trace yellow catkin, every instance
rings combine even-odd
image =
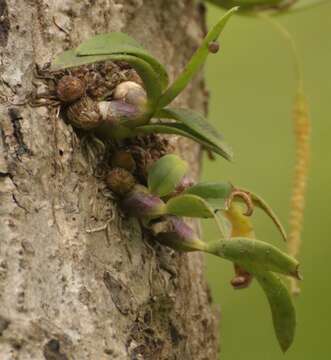
[[[301,242],[301,236],[303,221],[305,202],[305,196],[310,156],[310,139],[311,127],[308,110],[308,105],[305,97],[302,91],[299,90],[294,103],[293,116],[293,120],[296,148],[296,149],[292,195],[291,194],[290,211],[290,217],[289,221],[290,229],[288,239],[288,254],[294,257],[297,257],[299,253]],[[301,292],[298,283],[295,279],[291,279],[291,289],[293,294],[297,294]]]
[[[288,254],[296,258],[299,253],[301,242],[301,234],[302,230],[305,201],[305,194],[309,167],[310,147],[310,141],[311,125],[308,110],[308,105],[303,90],[303,79],[300,58],[295,41],[291,34],[279,23],[267,15],[263,15],[259,16],[270,23],[283,37],[286,41],[292,54],[296,80],[298,84],[298,91],[295,99],[293,113],[293,121],[296,146],[296,156],[294,169],[293,186],[290,207],[290,216],[289,221],[290,229],[288,239]],[[298,283],[295,279],[291,279],[290,286],[293,294],[300,294],[300,289]]]

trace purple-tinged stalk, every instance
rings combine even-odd
[[[205,247],[205,243],[201,241],[191,227],[185,223],[183,219],[175,216],[166,216],[163,220],[158,222],[151,225],[150,228],[157,241],[163,245],[170,247],[175,250],[185,252],[200,251],[204,251]]]
[[[121,208],[130,215],[143,220],[150,220],[161,216],[166,213],[166,204],[158,197],[153,195],[149,192],[147,188],[141,185],[135,185],[131,191],[125,196],[121,202]]]

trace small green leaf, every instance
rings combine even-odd
[[[148,187],[151,192],[152,193],[161,197],[165,196],[174,191],[181,180],[188,170],[188,164],[176,155],[171,154],[164,156],[153,164],[148,173]]]
[[[53,62],[51,68],[52,71],[62,70],[63,69],[85,65],[108,60],[115,61],[124,61],[130,64],[138,73],[142,79],[150,102],[150,106],[153,110],[156,103],[160,96],[162,89],[158,76],[150,65],[145,61],[135,56],[122,54],[101,55],[81,56],[77,56],[75,50],[68,50],[58,55]]]
[[[213,183],[209,182],[203,182],[192,186],[185,191],[185,194],[191,194],[196,195],[204,199],[213,210],[214,216],[217,223],[220,231],[224,239],[229,239],[231,235],[231,225],[226,218],[221,210],[224,210],[226,207],[226,200],[232,192],[233,186],[228,182]]]
[[[233,190],[233,186],[228,182],[213,183],[211,182],[201,182],[189,188],[185,191],[185,194],[191,194],[196,195],[202,198],[215,210],[224,210],[226,207],[226,201],[230,195],[232,190]]]
[[[192,186],[185,190],[184,194],[189,194],[198,196],[204,200],[208,205],[212,211],[216,222],[221,233],[224,239],[229,239],[231,235],[231,225],[224,215],[220,210],[224,210],[226,207],[226,200],[231,193],[232,189],[232,185],[228,182],[218,183],[203,182]]]
[[[280,273],[300,279],[300,275],[298,272],[299,262],[272,245],[265,242],[249,238],[235,237],[228,240],[226,240],[209,243],[207,250],[210,253],[221,257],[236,263],[249,271],[251,267],[258,270],[256,271],[270,271]]]
[[[187,85],[198,71],[205,61],[209,53],[208,45],[209,47],[210,42],[216,41],[226,24],[229,19],[238,8],[233,8],[227,12],[219,21],[209,32],[198,49],[192,57],[189,62],[186,66],[183,71],[170,87],[166,91],[162,96],[157,107],[161,109],[170,103]]]
[[[78,56],[95,55],[125,54],[135,56],[143,60],[149,64],[157,75],[163,91],[167,86],[169,81],[168,74],[164,66],[139,44],[135,39],[124,33],[116,32],[97,35],[80,44],[76,49],[76,53]]]
[[[169,200],[166,205],[166,213],[174,215],[187,217],[202,218],[214,218],[220,232],[224,238],[229,239],[229,227],[226,219],[218,213],[216,211],[205,199],[196,195],[190,194],[184,194],[175,197]]]
[[[190,128],[191,133],[198,134],[200,138],[203,138],[204,142],[210,144],[219,151],[216,151],[225,158],[231,160],[233,156],[232,149],[225,142],[222,137],[217,130],[210,125],[202,115],[198,113],[191,110],[185,109],[167,108],[162,110],[155,115],[163,118],[174,119],[186,125],[187,128]]]
[[[287,288],[279,278],[270,272],[252,272],[264,291],[270,305],[275,333],[281,348],[283,352],[286,352],[291,345],[295,336],[296,320],[296,314],[292,299]]]
[[[173,215],[189,217],[206,218],[210,218],[214,217],[213,211],[205,201],[201,198],[195,195],[186,194],[188,195],[180,195],[173,198],[168,201],[166,205],[167,207],[167,213]]]
[[[137,127],[134,132],[138,135],[143,134],[159,133],[166,134],[174,134],[189,138],[203,146],[203,148],[210,150],[221,155],[222,153],[219,148],[210,143],[203,137],[184,124],[180,123],[156,123]]]

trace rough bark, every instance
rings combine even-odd
[[[25,359],[217,359],[217,328],[208,290],[203,274],[203,260],[200,254],[180,254],[153,244],[145,236],[136,220],[124,217],[96,172],[97,160],[88,158],[83,151],[83,145],[71,126],[66,124],[54,108],[44,106],[33,108],[24,102],[36,85],[40,92],[43,86],[34,76],[35,63],[42,66],[64,49],[72,47],[96,33],[122,31],[130,33],[166,65],[172,77],[177,74],[198,45],[203,35],[203,14],[192,0],[80,0],[0,0],[0,57],[1,61],[0,96],[0,358],[4,360]],[[205,96],[202,78],[198,77],[176,102],[203,111]],[[198,176],[200,148],[186,140],[171,138],[178,150],[191,164],[192,175]]]

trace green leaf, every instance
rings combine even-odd
[[[76,53],[78,56],[95,55],[125,54],[135,56],[143,60],[149,64],[157,75],[163,91],[168,85],[169,79],[168,74],[164,66],[147,51],[134,39],[125,33],[117,32],[113,32],[111,33],[97,35],[80,44],[76,49]]]
[[[296,320],[296,314],[292,299],[287,288],[279,278],[273,274],[268,272],[259,273],[252,272],[266,294],[270,307],[272,315],[274,329],[280,346],[283,352],[286,352],[291,345],[295,336]]]
[[[166,91],[162,96],[159,102],[158,107],[160,109],[164,107],[170,103],[185,88],[191,80],[196,74],[205,61],[209,53],[208,45],[209,47],[210,42],[216,41],[226,24],[229,19],[238,8],[233,8],[226,13],[213,28],[209,31],[207,35],[198,49],[192,57],[189,62],[186,66],[183,71],[170,87]]]
[[[270,271],[279,273],[299,279],[300,279],[300,275],[298,271],[299,264],[298,261],[291,257],[272,245],[265,242],[253,239],[240,237],[235,237],[228,240],[219,241],[208,244],[207,251],[212,254],[226,259],[236,263],[249,271],[251,267],[259,271]]]
[[[201,198],[195,195],[186,194],[188,195],[180,195],[170,199],[166,204],[167,208],[167,213],[170,214],[180,216],[200,218],[210,218],[214,217],[213,209],[211,209],[207,203]]]
[[[185,194],[191,194],[196,195],[202,198],[215,210],[224,210],[226,207],[226,201],[230,195],[234,187],[228,182],[221,182],[217,183],[207,182],[201,182],[189,188],[185,191]]]
[[[148,173],[148,187],[151,192],[152,193],[161,197],[165,196],[174,191],[181,180],[188,170],[188,164],[176,155],[171,154],[164,156],[153,164]]]
[[[226,220],[211,207],[209,203],[202,198],[196,195],[190,194],[184,194],[175,197],[169,200],[166,205],[166,212],[169,214],[180,216],[198,218],[214,218],[219,230],[224,238],[229,238],[229,227]]]
[[[56,71],[65,69],[94,63],[108,60],[111,58],[107,55],[108,56],[94,56],[82,57],[78,57],[74,49],[71,49],[58,54],[52,62],[51,67],[51,71]]]
[[[206,141],[206,139],[195,132],[190,128],[184,124],[178,123],[156,123],[137,127],[134,132],[138,135],[143,134],[159,133],[166,134],[174,134],[189,138],[203,146],[203,148],[210,150],[221,155],[219,148],[210,143]]]
[[[226,143],[223,138],[214,127],[211,126],[202,115],[198,113],[191,110],[185,109],[167,108],[160,111],[155,115],[163,118],[174,119],[184,124],[185,124],[186,128],[190,128],[190,132],[197,135],[204,140],[204,142],[210,144],[217,149],[216,153],[217,152],[225,158],[231,160],[233,156],[232,149]]]
[[[224,238],[228,240],[231,235],[231,225],[224,215],[220,210],[224,210],[226,207],[226,200],[232,192],[233,186],[228,182],[213,183],[209,182],[201,182],[189,188],[185,191],[185,194],[191,194],[196,195],[204,199],[213,210],[214,216],[217,223],[220,231]]]
[[[58,55],[53,62],[51,68],[52,71],[56,71],[68,68],[75,67],[108,60],[115,61],[124,61],[130,64],[138,73],[143,80],[151,108],[154,109],[156,103],[160,96],[162,89],[158,76],[150,65],[145,61],[135,56],[122,54],[101,55],[81,56],[77,56],[75,50],[68,50]]]

